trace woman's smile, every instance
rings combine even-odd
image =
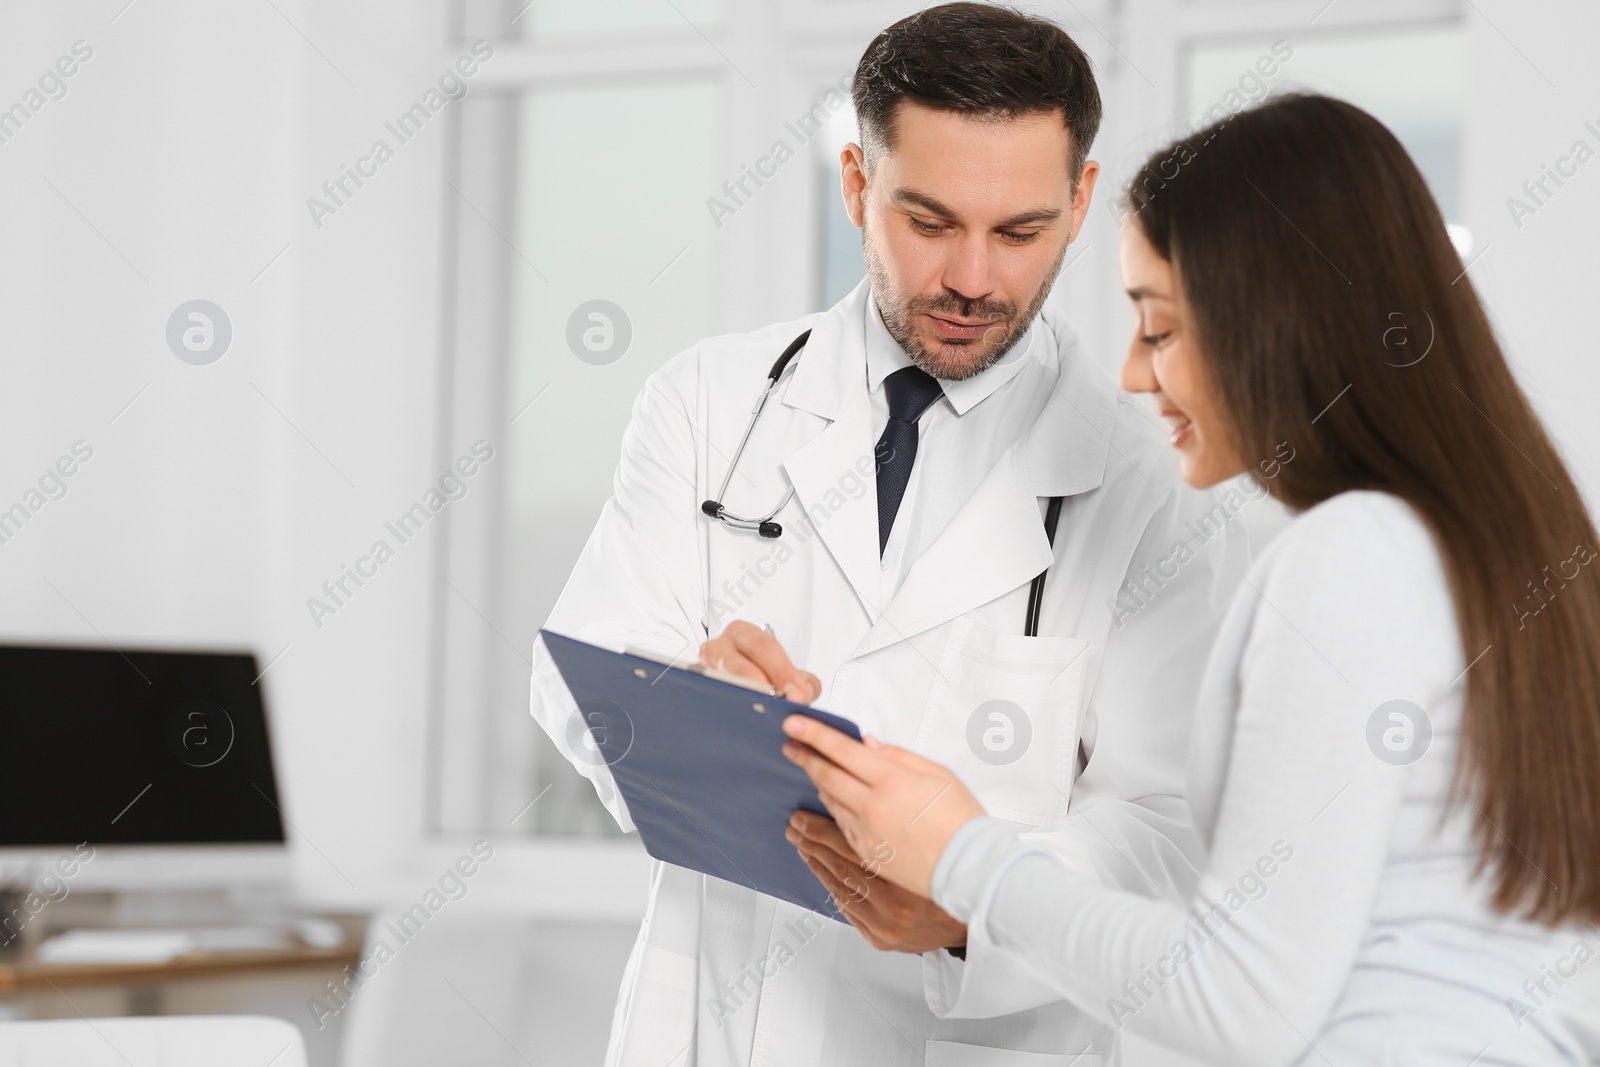
[[[1167,422],[1170,434],[1170,442],[1173,447],[1181,449],[1192,437],[1191,429],[1192,425],[1191,421],[1183,412],[1176,410],[1161,410],[1161,417]]]

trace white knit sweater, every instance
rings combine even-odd
[[[1260,557],[1224,621],[1203,682],[1190,766],[1190,802],[1209,855],[1189,907],[1095,884],[1006,824],[984,817],[963,826],[941,857],[932,885],[937,902],[1045,978],[1062,996],[1120,1026],[1219,1064],[1440,1064],[1587,1064],[1581,1045],[1600,1030],[1592,989],[1600,988],[1600,933],[1589,927],[1547,929],[1497,915],[1487,906],[1488,884],[1474,876],[1473,806],[1451,785],[1466,663],[1437,549],[1414,511],[1392,496],[1345,493],[1295,518]],[[1514,639],[1537,640],[1536,618]]]

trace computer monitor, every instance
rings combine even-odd
[[[59,860],[93,848],[93,859],[73,866],[73,887],[134,889],[217,888],[284,882],[287,870],[283,813],[274,772],[262,681],[255,656],[251,652],[135,649],[0,644],[0,882],[31,881]]]

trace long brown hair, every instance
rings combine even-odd
[[[1441,553],[1456,612],[1465,672],[1465,695],[1453,801],[1473,804],[1480,873],[1493,875],[1492,906],[1543,923],[1600,919],[1600,578],[1590,566],[1600,542],[1576,485],[1509,368],[1423,177],[1392,133],[1365,111],[1326,96],[1282,96],[1182,138],[1150,158],[1131,183],[1125,205],[1152,246],[1173,264],[1193,316],[1199,348],[1228,415],[1234,443],[1244,457],[1272,456],[1277,442],[1290,441],[1296,454],[1266,486],[1288,508],[1299,511],[1348,490],[1380,490],[1406,500],[1426,522]]]

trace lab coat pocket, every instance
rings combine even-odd
[[[1073,1055],[1033,1053],[928,1039],[925,1046],[925,1062],[928,1067],[1070,1067],[1100,1067],[1103,1058],[1097,1055]]]
[[[1034,826],[1065,813],[1076,766],[1087,641],[1065,636],[1030,636],[1002,633],[972,618],[956,619],[940,659],[914,750],[951,768],[993,816]]]
[[[661,1050],[686,1048],[694,1037],[698,960],[651,944],[642,937],[637,941],[623,980],[622,994],[614,1019],[606,1067],[656,1067],[661,1061]],[[678,1063],[693,1063],[693,1054]]]

